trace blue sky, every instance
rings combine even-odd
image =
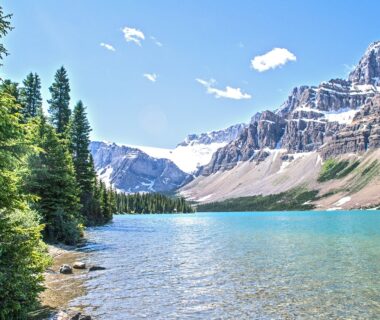
[[[357,63],[369,43],[380,39],[379,2],[375,1],[216,1],[212,0],[196,1],[139,1],[66,0],[62,1],[40,0],[9,0],[3,2],[4,11],[14,13],[13,21],[14,29],[4,41],[11,54],[4,62],[0,75],[20,82],[30,71],[37,72],[42,78],[44,100],[49,98],[48,90],[56,69],[62,65],[66,67],[70,76],[72,91],[72,105],[81,98],[87,107],[93,129],[92,138],[138,145],[173,147],[189,133],[200,133],[247,121],[257,111],[276,108],[286,99],[293,86],[315,84],[331,78],[346,77],[350,67]],[[287,49],[268,59],[274,64],[282,59],[285,64],[265,71],[253,69],[251,62],[253,58],[267,53],[276,48]]]

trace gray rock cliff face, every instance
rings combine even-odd
[[[362,116],[360,123],[358,117],[364,112],[374,115],[377,111],[375,106],[370,107],[365,103],[376,104],[380,81],[380,42],[374,42],[368,48],[356,67],[350,74],[347,80],[341,79],[333,79],[316,86],[302,86],[294,88],[285,102],[274,112],[268,111],[257,113],[252,117],[250,125],[233,141],[216,152],[209,164],[200,169],[199,174],[209,175],[218,171],[231,169],[240,161],[252,160],[263,157],[265,153],[261,151],[265,148],[273,149],[278,148],[287,149],[290,153],[297,152],[306,152],[324,149],[324,157],[347,152],[361,152],[369,148],[378,146],[379,142],[377,135],[380,130],[375,123],[368,125],[369,117]],[[360,112],[356,117],[354,112]],[[327,143],[330,147],[326,149]]]
[[[241,123],[234,125],[222,130],[214,131],[208,133],[196,134],[192,134],[188,135],[184,141],[179,144],[179,146],[185,146],[197,143],[198,144],[205,144],[218,143],[229,142],[236,139],[242,131],[246,128],[246,124]]]
[[[95,167],[101,179],[119,190],[132,193],[137,192],[169,192],[177,189],[192,179],[192,177],[182,171],[171,161],[167,159],[157,159],[150,156],[138,149],[101,142],[93,141],[90,145],[90,150],[94,160]]]
[[[224,147],[217,150],[214,154],[210,163],[200,170],[199,174],[206,175],[222,170],[227,170],[232,168],[240,161],[244,161],[253,160],[258,150],[268,147],[269,148],[276,148],[284,132],[285,122],[283,118],[270,111],[264,111],[255,118],[254,117],[248,127],[239,135],[237,139],[231,142]]]
[[[375,85],[379,84],[380,66],[380,41],[376,41],[370,45],[358,64],[355,69],[351,72],[349,76],[349,80],[354,83],[361,84],[371,84]]]
[[[372,98],[368,99],[367,103],[361,108],[355,116],[352,123],[348,125],[333,135],[330,141],[324,146],[320,150],[324,159],[346,153],[360,153],[380,147],[380,94]]]

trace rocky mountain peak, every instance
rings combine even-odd
[[[362,85],[363,84],[380,85],[380,41],[377,41],[370,44],[362,58],[360,60],[358,64],[353,71],[349,74],[349,80],[354,83]]]
[[[185,146],[197,144],[206,144],[206,145],[214,143],[228,143],[233,140],[236,139],[246,126],[244,123],[233,125],[225,129],[199,134],[190,134],[186,137],[184,141],[177,146]]]

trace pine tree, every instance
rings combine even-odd
[[[21,103],[22,107],[22,112],[26,120],[31,117],[35,117],[40,114],[42,114],[42,105],[41,86],[41,82],[39,76],[35,73],[29,73],[26,78],[23,82],[24,87],[21,89],[20,98]]]
[[[28,311],[35,306],[39,292],[43,290],[42,282],[44,269],[49,265],[49,260],[45,253],[45,247],[41,240],[41,228],[36,213],[29,209],[25,200],[27,196],[21,191],[22,179],[22,174],[25,170],[24,159],[27,153],[31,151],[30,143],[27,139],[26,128],[21,122],[21,118],[15,98],[10,94],[0,91],[0,319],[26,319]],[[0,31],[2,27],[0,23]]]
[[[58,69],[55,75],[54,82],[49,89],[51,94],[51,98],[48,102],[50,106],[49,107],[50,119],[58,134],[62,134],[65,132],[69,123],[70,117],[71,112],[69,107],[70,99],[70,87],[67,72],[63,66],[59,69]]]
[[[72,244],[78,241],[81,233],[79,212],[80,208],[79,197],[79,192],[75,177],[75,172],[71,155],[66,145],[58,136],[53,127],[47,124],[45,117],[41,116],[39,120],[35,143],[41,150],[38,154],[30,157],[29,164],[31,172],[30,176],[26,182],[26,187],[28,192],[38,197],[39,201],[35,204],[35,208],[42,214],[44,223],[46,225],[44,233],[46,239],[50,241],[62,241],[69,244]]]

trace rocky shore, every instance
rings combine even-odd
[[[84,251],[79,251],[77,247],[58,244],[60,245],[49,245],[49,253],[53,260],[52,266],[45,272],[45,285],[46,289],[40,296],[40,300],[42,308],[40,314],[36,319],[73,320],[87,320],[94,319],[89,316],[83,314],[82,308],[73,308],[69,306],[69,302],[77,297],[85,294],[84,282],[87,276],[88,270],[85,263],[87,255]]]

